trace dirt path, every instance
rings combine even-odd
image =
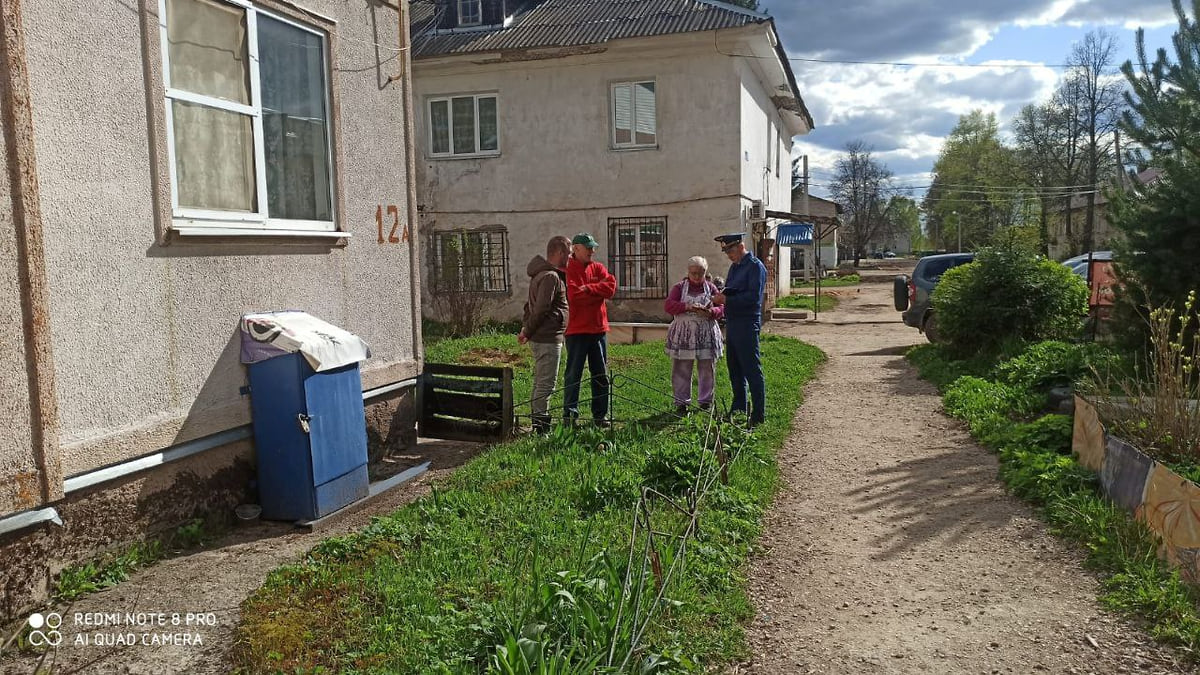
[[[315,531],[306,532],[284,523],[265,523],[231,533],[211,548],[160,562],[111,589],[83,597],[71,605],[49,610],[64,614],[63,645],[43,660],[33,655],[6,655],[0,659],[0,673],[130,673],[160,675],[167,673],[210,674],[231,672],[230,656],[234,630],[240,618],[240,604],[263,583],[269,570],[296,560],[320,540],[366,527],[374,515],[384,514],[427,493],[431,481],[448,474],[484,448],[476,444],[422,440],[418,454],[393,458],[406,464],[431,461],[430,470],[418,478],[360,506]],[[201,644],[166,645],[146,644],[142,634],[165,634],[199,635]],[[127,612],[155,622],[159,614],[167,615],[166,626],[144,625],[131,627],[125,622]],[[204,623],[179,627],[170,626],[171,614],[200,614]],[[121,625],[73,625],[76,612],[90,621],[107,621],[103,615],[119,614]],[[133,645],[118,644],[131,633]],[[88,644],[75,644],[79,635],[86,639]]]
[[[773,324],[772,331],[810,341],[829,353],[829,362],[807,392],[793,437],[781,451],[782,489],[767,519],[763,550],[752,568],[750,592],[758,613],[749,630],[754,659],[735,670],[758,673],[1031,673],[1172,673],[1189,671],[1142,631],[1097,607],[1098,581],[1082,569],[1079,553],[1050,534],[1029,507],[1003,493],[994,455],[974,444],[960,424],[942,415],[936,389],[919,379],[900,354],[924,337],[900,323],[855,323],[899,320],[890,306],[890,284],[864,284],[859,288],[836,289],[844,298],[837,311],[822,315],[822,325]]]

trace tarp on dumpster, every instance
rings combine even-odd
[[[361,338],[354,334],[301,311],[280,311],[275,312],[247,314],[242,316],[240,324],[242,336],[241,345],[241,362],[247,364],[261,361],[288,353],[300,352],[315,372],[325,371],[363,361],[370,357],[370,348]]]

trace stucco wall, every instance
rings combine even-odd
[[[595,209],[614,205],[655,204],[737,193],[739,179],[728,162],[734,140],[727,132],[727,123],[737,117],[729,59],[715,53],[709,41],[707,52],[689,50],[690,41],[668,38],[658,43],[634,40],[606,47],[604,53],[475,66],[465,61],[451,67],[419,61],[414,65],[421,144],[418,149],[423,189],[418,199],[429,213],[476,211],[557,211],[563,220],[575,219],[573,209]],[[427,99],[432,95],[496,91],[499,95],[500,156],[481,159],[428,159]],[[612,150],[610,146],[609,84],[613,81],[655,79],[658,114],[658,149]]]
[[[190,241],[166,234],[170,226],[169,183],[164,134],[162,74],[156,1],[90,4],[87,21],[80,21],[78,2],[45,0],[24,3],[43,220],[64,475],[76,474],[249,421],[249,401],[237,391],[246,381],[238,359],[237,320],[245,312],[298,308],[364,336],[374,353],[364,367],[364,386],[375,386],[416,374],[409,242],[377,244],[376,208],[396,205],[402,224],[407,213],[400,87],[386,80],[397,71],[397,11],[369,0],[306,0],[303,6],[336,22],[331,34],[335,176],[340,185],[337,224],[352,235],[346,246],[318,239],[210,237]],[[272,9],[302,22],[306,15],[273,3]],[[10,463],[13,453],[0,446],[0,456]]]
[[[745,152],[761,167],[765,164],[767,96],[749,70],[737,67],[739,60],[715,51],[711,32],[608,43],[598,53],[478,65],[494,54],[420,61],[415,68],[421,162],[418,169],[424,231],[503,225],[508,229],[511,293],[489,304],[489,314],[498,317],[518,317],[527,293],[526,265],[552,235],[591,231],[601,243],[596,257],[608,265],[608,217],[668,216],[668,280],[682,278],[689,256],[706,255],[713,274],[725,276],[729,262],[712,240],[717,233],[744,230],[743,209],[750,199],[761,199],[768,188],[776,197],[776,208],[787,208],[791,139],[785,130],[777,142],[782,155],[780,177],[768,187],[761,182],[746,186]],[[499,94],[500,156],[474,159],[429,159],[427,98],[440,95],[487,92]],[[609,84],[613,81],[655,78],[658,110],[658,149],[622,151],[610,149]],[[617,300],[610,304],[610,316],[623,319],[665,319],[661,300]],[[760,119],[758,136],[743,138],[746,115]],[[746,87],[759,89],[755,95],[744,94]]]
[[[740,178],[742,194],[751,199],[762,199],[766,208],[785,211],[791,209],[790,160],[792,141],[789,133],[765,90],[753,65],[744,60],[734,60],[740,91],[739,101],[741,128]],[[777,175],[775,157],[778,152],[780,158]]]
[[[495,296],[489,304],[489,315],[503,318],[519,318],[528,290],[527,264],[534,255],[544,254],[548,238],[558,234],[569,236],[580,231],[593,232],[601,244],[595,255],[598,261],[610,266],[611,258],[607,237],[607,219],[611,217],[667,216],[668,256],[666,275],[668,286],[686,275],[687,258],[700,254],[708,260],[712,275],[727,276],[729,261],[712,239],[712,232],[729,231],[738,228],[740,201],[736,196],[719,200],[679,204],[579,212],[565,220],[558,214],[506,214],[499,218],[492,214],[457,215],[450,219],[431,217],[422,222],[427,231],[462,227],[469,229],[499,222],[508,226],[511,294]],[[663,298],[640,300],[618,298],[609,303],[609,318],[624,320],[668,320],[663,308]],[[436,301],[427,305],[431,311],[437,311]]]

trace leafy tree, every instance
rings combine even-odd
[[[1121,69],[1131,87],[1125,94],[1129,109],[1123,116],[1121,126],[1130,139],[1150,154],[1149,161],[1163,172],[1159,180],[1143,185],[1135,185],[1132,192],[1112,194],[1112,222],[1126,240],[1118,246],[1119,269],[1125,288],[1119,295],[1119,315],[1125,328],[1139,328],[1145,324],[1135,318],[1144,314],[1146,305],[1182,304],[1189,291],[1200,289],[1200,180],[1200,59],[1200,25],[1186,14],[1179,0],[1172,0],[1179,27],[1173,36],[1174,58],[1161,48],[1151,62],[1146,56],[1143,30],[1136,32],[1138,69],[1128,60]],[[1192,0],[1192,17],[1200,16],[1200,0]],[[1136,336],[1145,339],[1144,330]]]
[[[872,156],[873,150],[860,140],[848,142],[846,149],[847,154],[836,161],[831,186],[833,199],[844,206],[842,229],[844,240],[851,249],[856,267],[866,253],[866,248],[873,240],[886,237],[891,233],[892,221],[888,207],[895,190],[892,182],[893,174],[887,166]]]
[[[886,211],[890,221],[889,230],[898,235],[906,235],[909,240],[911,250],[918,250],[923,248],[923,239],[918,205],[912,198],[898,195],[891,197]]]
[[[925,196],[924,209],[939,235],[938,247],[953,242],[955,249],[960,239],[964,249],[969,250],[987,243],[996,230],[1024,220],[1023,195],[1011,188],[1020,175],[1014,153],[1001,142],[995,115],[976,110],[961,117],[949,136],[934,166],[932,186]]]
[[[737,5],[743,7],[747,9],[754,10],[758,9],[758,0],[727,0],[732,4]]]
[[[1013,130],[1016,143],[1015,160],[1022,175],[1021,182],[1028,185],[1037,200],[1037,224],[1040,241],[1039,248],[1044,255],[1048,255],[1050,240],[1050,214],[1060,206],[1069,211],[1072,189],[1064,187],[1078,185],[1083,181],[1081,146],[1079,139],[1080,124],[1063,103],[1063,97],[1057,94],[1044,104],[1031,104],[1024,107],[1013,121]],[[1068,249],[1077,248],[1068,243]]]

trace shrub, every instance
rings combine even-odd
[[[1030,254],[1014,246],[982,249],[972,263],[951,269],[943,275],[933,293],[932,301],[941,333],[954,350],[960,353],[991,351],[1012,340],[1032,341],[1068,338],[1078,333],[1087,310],[1088,291],[1085,282],[1063,265]]]
[[[1005,384],[993,382],[972,376],[962,376],[947,389],[944,399],[945,412],[955,417],[969,421],[990,415],[1027,415],[1038,409],[1040,401],[1023,389]]]
[[[1059,341],[1044,341],[1030,346],[1023,352],[1014,358],[999,364],[994,371],[995,378],[1004,383],[1034,391],[1043,391],[1055,387],[1070,386],[1091,372],[1093,368],[1103,371],[1116,359],[1112,353],[1103,347],[1093,343],[1083,344],[1072,344]]]
[[[1034,448],[1045,451],[1049,451],[1064,455],[1070,455],[1073,431],[1073,417],[1065,415],[1051,414],[1041,417],[1029,423],[1021,423],[1009,426],[990,439],[983,439],[986,445],[1003,450],[1010,448]]]

